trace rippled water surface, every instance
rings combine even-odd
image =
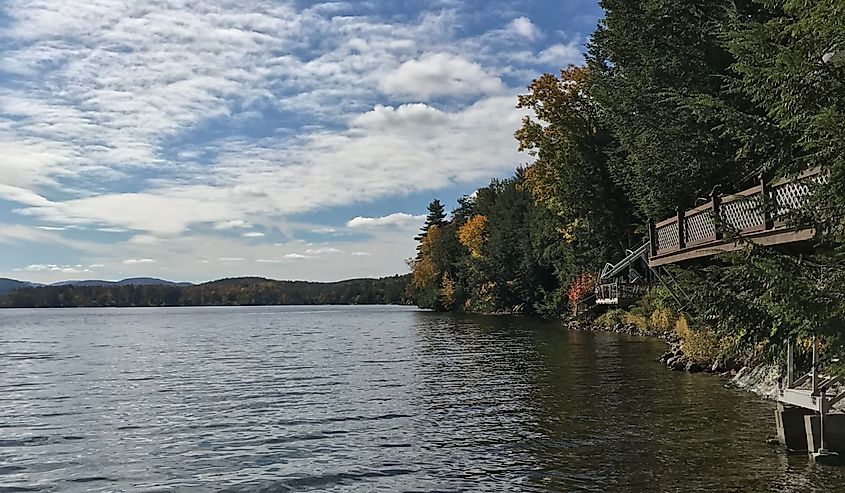
[[[244,307],[240,308],[0,310],[0,491],[668,491],[845,491],[843,469],[814,466],[802,455],[790,457],[764,443],[773,433],[772,406],[748,394],[727,389],[713,376],[671,373],[653,361],[664,348],[658,341],[617,335],[569,332],[557,324],[510,318],[456,317],[397,307]]]

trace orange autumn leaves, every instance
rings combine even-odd
[[[592,294],[595,288],[596,280],[596,276],[590,273],[586,273],[578,276],[572,281],[567,294],[571,306],[575,306],[580,301]]]

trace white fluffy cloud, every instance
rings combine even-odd
[[[513,130],[519,126],[523,113],[514,109],[514,98],[507,96],[485,98],[461,110],[448,112],[423,104],[411,104],[398,107],[378,106],[351,119],[346,131],[339,133],[318,132],[288,146],[272,139],[253,142],[226,142],[216,163],[194,179],[200,183],[191,185],[169,184],[153,193],[116,193],[22,208],[21,213],[46,220],[71,224],[93,223],[122,227],[172,236],[200,223],[217,223],[217,227],[246,227],[246,221],[238,218],[306,212],[321,207],[350,204],[363,200],[372,200],[401,192],[434,190],[456,183],[484,179],[510,172],[523,158],[511,143]]]
[[[530,40],[534,40],[540,37],[542,33],[538,27],[527,17],[519,17],[510,22],[507,28],[512,32]]]
[[[27,189],[15,186],[0,183],[0,198],[23,204],[30,206],[40,206],[49,204],[49,201],[43,197]]]
[[[529,18],[517,17],[505,26],[465,37],[455,33],[465,20],[457,7],[427,11],[400,22],[356,13],[356,4],[334,3],[297,8],[293,2],[198,0],[128,2],[124,0],[8,0],[0,6],[5,23],[0,31],[0,69],[14,78],[15,84],[0,82],[0,199],[14,202],[21,224],[0,226],[0,243],[19,252],[21,243],[57,244],[77,255],[82,264],[110,265],[116,278],[125,269],[157,268],[164,272],[239,274],[251,267],[257,276],[276,266],[285,274],[332,280],[332,268],[350,275],[403,271],[403,258],[414,249],[406,231],[419,226],[420,218],[411,214],[354,218],[346,229],[316,224],[291,229],[285,225],[293,215],[475,182],[506,174],[527,158],[517,153],[512,136],[522,117],[513,95],[537,73],[525,44],[543,36]],[[292,238],[297,232],[327,235],[323,239],[345,239],[348,243],[275,247],[262,241],[254,227]],[[542,63],[565,63],[578,45],[555,45],[537,55]],[[77,260],[55,258],[55,267],[75,269]],[[78,239],[86,235],[108,236],[110,244]],[[287,128],[288,114],[296,114],[296,126]],[[324,262],[290,262],[320,256]],[[15,265],[43,265],[30,258]],[[352,244],[351,237],[368,239]]]
[[[329,255],[336,254],[342,252],[339,249],[331,247],[320,247],[318,248],[311,248],[306,250],[305,253],[307,255],[314,256]]]
[[[156,260],[149,258],[138,258],[136,259],[127,259],[122,262],[124,265],[128,265],[149,264],[156,263]]]
[[[471,94],[486,94],[500,92],[504,87],[500,78],[486,70],[480,65],[461,56],[448,53],[427,53],[417,59],[406,61],[394,71],[385,75],[378,87],[387,94],[427,98],[434,96],[457,96]]]
[[[175,234],[184,231],[189,225],[204,222],[224,221],[231,217],[242,214],[237,207],[233,208],[224,202],[216,200],[214,195],[204,197],[199,194],[179,196],[164,191],[155,193],[112,193],[58,202],[51,202],[18,210],[21,214],[36,217],[42,220],[72,224],[97,224],[124,227],[130,229],[165,234]]]
[[[246,221],[242,219],[236,219],[232,220],[224,221],[214,224],[214,229],[221,230],[233,229],[238,228],[251,228],[253,225]]]
[[[0,112],[16,117],[0,126],[0,148],[11,146],[0,164],[0,196],[20,203],[19,213],[54,223],[95,226],[171,236],[206,222],[221,230],[251,227],[247,218],[263,218],[382,198],[411,190],[432,190],[454,183],[505,174],[523,159],[515,151],[511,136],[520,119],[513,96],[473,98],[504,89],[496,68],[486,69],[462,55],[436,51],[418,55],[418,44],[434,46],[448,38],[449,13],[427,14],[407,25],[383,25],[361,18],[327,17],[325,9],[301,11],[249,1],[240,8],[188,0],[178,11],[166,2],[147,2],[144,6],[104,0],[95,4],[45,0],[36,6],[13,0],[8,8],[17,42],[4,52],[5,68],[25,76],[39,72],[47,60],[60,60],[21,90],[0,90]],[[272,101],[319,117],[324,113],[348,119],[347,128],[327,130],[317,125],[289,138],[245,139],[227,138],[194,148],[189,144],[178,151],[178,160],[164,155],[164,143],[213,118],[260,118],[260,113],[236,108],[261,108]],[[417,104],[346,108],[347,101],[372,99],[377,87],[414,96],[444,94],[469,96],[469,102],[448,110]],[[307,49],[303,36],[318,38],[335,47],[308,61],[298,55],[277,55]],[[132,181],[137,174],[163,174],[140,191],[125,192],[107,182]],[[106,182],[92,190],[59,186],[67,178],[83,184]],[[202,163],[195,161],[207,150],[218,157]],[[63,189],[60,194],[49,193],[51,186]]]
[[[541,51],[537,57],[538,61],[544,64],[553,65],[564,67],[570,64],[580,64],[584,63],[583,50],[578,41],[571,41],[570,43],[564,44],[555,44]]]
[[[397,228],[417,227],[421,226],[425,218],[425,215],[413,215],[405,213],[394,213],[389,215],[381,217],[355,217],[347,222],[347,226],[351,228],[382,228],[386,227]]]
[[[32,264],[17,270],[28,272],[45,272],[63,274],[73,274],[92,273],[92,268],[99,267],[103,267],[100,265],[92,265],[87,267],[78,264],[73,266],[69,265],[45,264]]]

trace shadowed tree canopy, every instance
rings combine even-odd
[[[734,59],[721,40],[724,29],[738,16],[757,16],[760,8],[749,1],[703,0],[676,2],[661,0],[602,0],[606,15],[589,42],[589,64],[593,79],[588,91],[602,110],[602,117],[616,139],[616,147],[611,152],[610,171],[640,210],[653,219],[665,218],[678,207],[690,207],[698,197],[705,197],[715,185],[731,186],[760,171],[760,164],[742,153],[743,141],[729,130],[732,125],[746,122],[745,111],[755,112],[753,105],[730,90],[728,83],[734,75],[731,69]]]

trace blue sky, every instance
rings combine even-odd
[[[602,13],[596,1],[379,1],[322,3],[298,1],[196,0],[5,0],[0,11],[0,276],[44,282],[67,279],[153,276],[198,282],[226,276],[257,275],[282,279],[332,280],[407,272],[405,259],[414,255],[413,239],[429,201],[437,196],[452,208],[456,199],[497,177],[507,176],[530,157],[517,152],[512,135],[524,114],[515,108],[516,98],[536,76],[582,61],[583,45]]]

